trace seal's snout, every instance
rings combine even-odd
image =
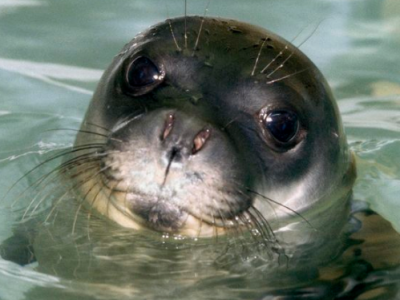
[[[182,161],[183,156],[188,157],[192,155],[195,155],[199,152],[204,149],[211,136],[211,130],[209,125],[205,125],[195,121],[185,116],[180,115],[178,121],[174,113],[169,113],[166,117],[165,123],[160,138],[161,142],[167,150],[166,149],[168,159],[176,161]]]
[[[132,216],[132,220],[140,220],[153,229],[176,232],[195,225],[190,222],[200,222],[203,231],[206,223],[221,227],[231,226],[230,222],[250,208],[252,201],[245,188],[251,183],[249,170],[238,151],[234,141],[223,131],[219,129],[217,122],[212,123],[204,119],[199,112],[191,113],[177,109],[158,109],[139,116],[117,127],[109,138],[102,161],[104,182],[114,192],[113,204]],[[174,219],[173,223],[166,221]]]

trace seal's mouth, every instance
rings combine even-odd
[[[241,194],[227,191],[227,189],[215,191],[216,186],[207,186],[208,193],[203,193],[198,198],[192,188],[199,189],[198,183],[194,186],[189,185],[184,189],[182,198],[181,199],[182,191],[176,191],[177,186],[163,185],[158,188],[155,187],[142,191],[139,184],[131,182],[127,185],[122,178],[118,179],[114,178],[112,172],[109,170],[101,173],[101,184],[104,190],[108,191],[108,199],[104,199],[118,211],[140,226],[163,232],[178,233],[182,233],[199,236],[204,236],[215,235],[215,232],[220,232],[240,226],[249,221],[248,210],[252,202],[244,193]],[[248,203],[247,206],[235,204],[235,202]],[[214,191],[214,198],[209,197]]]
[[[239,232],[239,228],[252,227],[257,222],[262,223],[262,219],[257,221],[257,216],[250,211],[254,209],[249,203],[249,207],[239,211],[229,211],[222,206],[218,208],[218,202],[214,202],[214,206],[207,206],[202,204],[202,198],[195,199],[199,205],[185,205],[185,203],[193,203],[189,196],[187,199],[171,198],[160,195],[149,195],[138,191],[115,189],[116,182],[110,182],[105,183],[104,179],[107,176],[98,174],[82,184],[80,184],[79,197],[84,197],[83,201],[90,212],[95,212],[100,215],[125,227],[139,230],[148,229],[159,232],[175,234],[193,237],[208,237],[224,235],[230,232]]]

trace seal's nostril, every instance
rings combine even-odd
[[[164,129],[161,136],[160,137],[161,140],[165,140],[168,136],[170,133],[172,129],[174,124],[175,118],[174,114],[170,113],[171,114],[168,114],[165,122]]]
[[[197,134],[193,141],[192,155],[193,154],[195,154],[202,149],[211,134],[211,130],[209,129],[204,129]]]
[[[171,150],[171,154],[170,156],[171,158],[169,159],[173,160],[181,151],[181,149],[177,147],[173,147]]]

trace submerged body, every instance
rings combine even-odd
[[[337,107],[326,81],[312,62],[294,46],[269,31],[237,21],[213,18],[187,17],[165,21],[138,35],[116,57],[101,79],[77,137],[71,158],[61,168],[72,188],[53,205],[58,213],[53,225],[40,228],[34,238],[34,251],[42,271],[73,279],[83,279],[99,284],[112,282],[118,272],[121,294],[136,294],[134,281],[148,280],[150,286],[159,284],[157,274],[172,271],[173,283],[165,284],[172,290],[184,291],[189,286],[211,278],[213,287],[224,286],[225,300],[233,290],[224,285],[223,279],[240,274],[240,284],[254,287],[254,295],[266,295],[277,286],[281,289],[320,278],[342,278],[348,269],[332,267],[334,260],[347,265],[352,254],[343,255],[348,237],[361,227],[350,222],[351,189],[356,176],[354,160],[348,148]],[[121,226],[127,230],[104,227],[101,218],[93,222],[94,213]],[[145,272],[122,267],[138,259]],[[159,243],[157,233],[180,240]],[[143,233],[152,237],[138,248]],[[81,233],[89,226],[84,222],[91,223],[91,237]],[[153,272],[147,269],[152,265],[158,266]]]

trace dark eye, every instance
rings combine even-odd
[[[266,128],[273,137],[279,142],[283,143],[287,143],[291,141],[296,135],[299,129],[299,122],[297,114],[291,111],[287,110],[274,110],[263,115],[262,120]]]
[[[161,69],[156,66],[149,58],[145,57],[139,57],[132,62],[128,67],[126,71],[126,82],[131,93],[135,95],[141,95],[146,93],[162,82],[165,76],[165,72]]]

